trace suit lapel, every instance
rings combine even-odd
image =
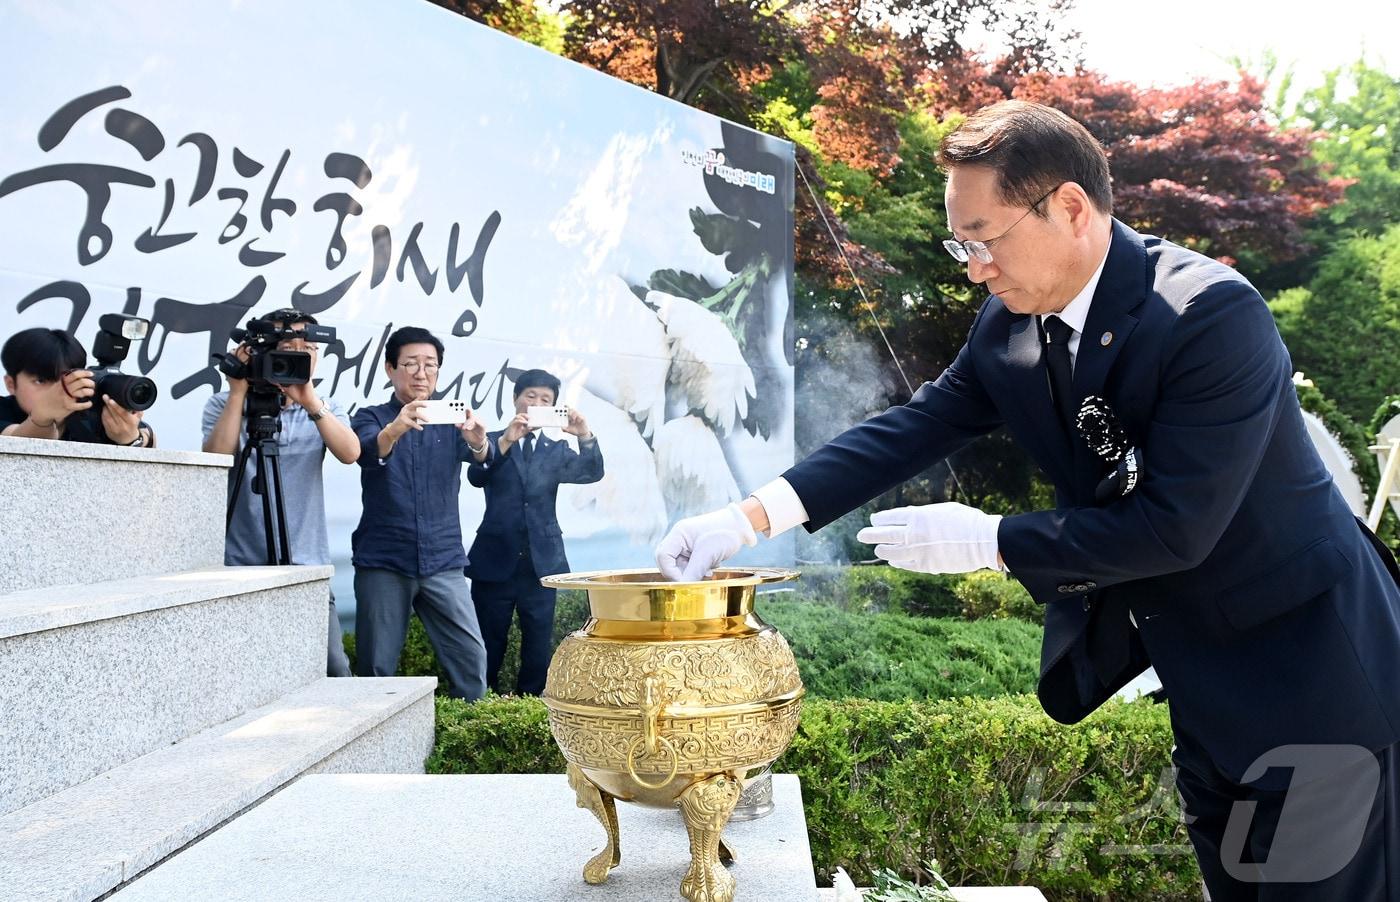
[[[1074,371],[1074,409],[1078,410],[1084,398],[1091,396],[1107,397],[1105,387],[1114,362],[1140,320],[1133,312],[1146,298],[1146,252],[1140,237],[1114,219],[1110,249],[1092,301],[1076,355]],[[1081,441],[1075,439],[1074,448],[1077,494],[1084,499],[1091,499],[1105,466]]]
[[[1114,361],[1139,321],[1133,312],[1146,298],[1146,254],[1141,239],[1115,220],[1113,224],[1113,238],[1103,272],[1097,285],[1075,359],[1074,380],[1076,406],[1088,395],[1102,395],[1105,382]]]

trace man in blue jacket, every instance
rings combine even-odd
[[[513,615],[518,612],[521,636],[521,660],[517,687],[520,694],[538,695],[543,692],[550,657],[555,607],[555,590],[541,587],[539,577],[569,571],[556,510],[557,490],[562,483],[595,483],[604,476],[603,459],[596,440],[581,413],[570,408],[564,432],[578,437],[579,449],[576,453],[566,442],[553,440],[529,427],[527,410],[533,406],[553,407],[558,399],[560,380],[542,369],[522,372],[513,385],[515,416],[505,428],[487,435],[496,457],[469,465],[468,482],[485,489],[486,509],[469,557],[472,596],[487,652],[486,676],[489,687],[499,692],[498,679]]]
[[[458,502],[463,461],[487,462],[495,452],[487,444],[485,427],[470,410],[462,427],[423,424],[423,406],[435,391],[444,350],[442,342],[425,329],[405,326],[391,334],[385,347],[385,370],[394,389],[389,402],[359,410],[351,420],[359,441],[363,507],[362,519],[352,535],[352,560],[355,570],[357,675],[390,677],[396,672],[412,610],[416,610],[449,681],[448,694],[474,701],[485,693],[485,651],[463,573],[468,559],[463,549]]]
[[[1079,721],[1149,665],[1155,666],[1170,700],[1178,782],[1198,860],[1213,899],[1400,899],[1400,596],[1393,558],[1351,513],[1307,438],[1291,378],[1291,361],[1260,294],[1232,269],[1158,238],[1139,234],[1113,219],[1108,160],[1086,129],[1050,107],[1011,100],[977,112],[943,141],[940,163],[947,169],[948,250],[989,293],[955,362],[908,401],[842,434],[738,505],[678,523],[657,549],[658,565],[673,578],[700,578],[741,545],[801,524],[814,531],[1001,425],[1030,453],[1056,486],[1056,509],[1002,518],[954,502],[880,512],[859,536],[894,566],[935,574],[1006,567],[1046,609],[1039,696],[1046,712],[1065,724]],[[1108,410],[1118,423],[1102,429],[1081,413]],[[1136,450],[1104,460],[1103,449],[1118,442]]]

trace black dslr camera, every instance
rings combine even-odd
[[[99,317],[99,331],[91,350],[98,364],[90,369],[95,385],[94,399],[105,395],[129,411],[141,411],[151,408],[157,399],[158,391],[155,382],[147,377],[123,374],[118,366],[128,355],[131,339],[145,339],[149,330],[149,321],[138,317],[112,313]]]
[[[244,329],[234,329],[231,333],[232,340],[249,348],[249,360],[245,363],[232,354],[215,355],[219,361],[219,369],[230,378],[247,380],[252,391],[272,391],[281,386],[307,384],[311,379],[312,356],[306,351],[278,350],[278,344],[286,340],[301,339],[309,343],[325,344],[335,341],[335,327],[306,323],[303,329],[279,328],[277,323],[255,318],[248,321]]]

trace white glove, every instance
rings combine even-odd
[[[875,556],[898,568],[927,573],[960,573],[984,569],[999,569],[997,532],[1001,516],[988,514],[960,503],[942,503],[930,505],[898,508],[872,513],[870,526],[857,532],[858,541],[876,545]]]
[[[704,579],[723,561],[736,553],[742,545],[757,545],[757,536],[750,522],[737,503],[731,503],[723,509],[678,521],[656,547],[655,557],[659,570],[668,580],[693,581]]]

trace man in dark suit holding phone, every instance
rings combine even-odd
[[[678,523],[657,548],[658,566],[674,578],[698,579],[741,546],[800,524],[814,531],[1002,425],[1055,483],[1056,509],[1001,517],[953,502],[879,512],[859,537],[895,566],[934,574],[1007,568],[1046,609],[1039,696],[1046,713],[1064,723],[1078,722],[1148,666],[1154,665],[1169,697],[1180,791],[1198,860],[1213,900],[1400,899],[1400,588],[1393,558],[1351,513],[1307,437],[1291,377],[1291,362],[1263,298],[1238,273],[1215,261],[1115,221],[1107,157],[1086,129],[1057,110],[1011,100],[977,112],[945,138],[941,152],[951,237],[943,244],[989,292],[955,361],[908,402],[850,429],[739,504]]]
[[[498,680],[513,616],[518,612],[521,637],[521,658],[517,692],[537,696],[543,692],[550,657],[555,607],[555,590],[540,586],[539,577],[569,571],[556,510],[557,490],[562,483],[594,483],[604,476],[603,457],[583,415],[570,408],[559,426],[579,440],[577,453],[564,441],[551,440],[530,424],[530,408],[553,408],[558,399],[560,380],[542,369],[522,372],[513,385],[515,416],[504,429],[487,434],[499,453],[490,460],[472,463],[467,473],[470,484],[485,489],[486,509],[468,558],[472,596],[487,651],[487,686],[499,692]]]

